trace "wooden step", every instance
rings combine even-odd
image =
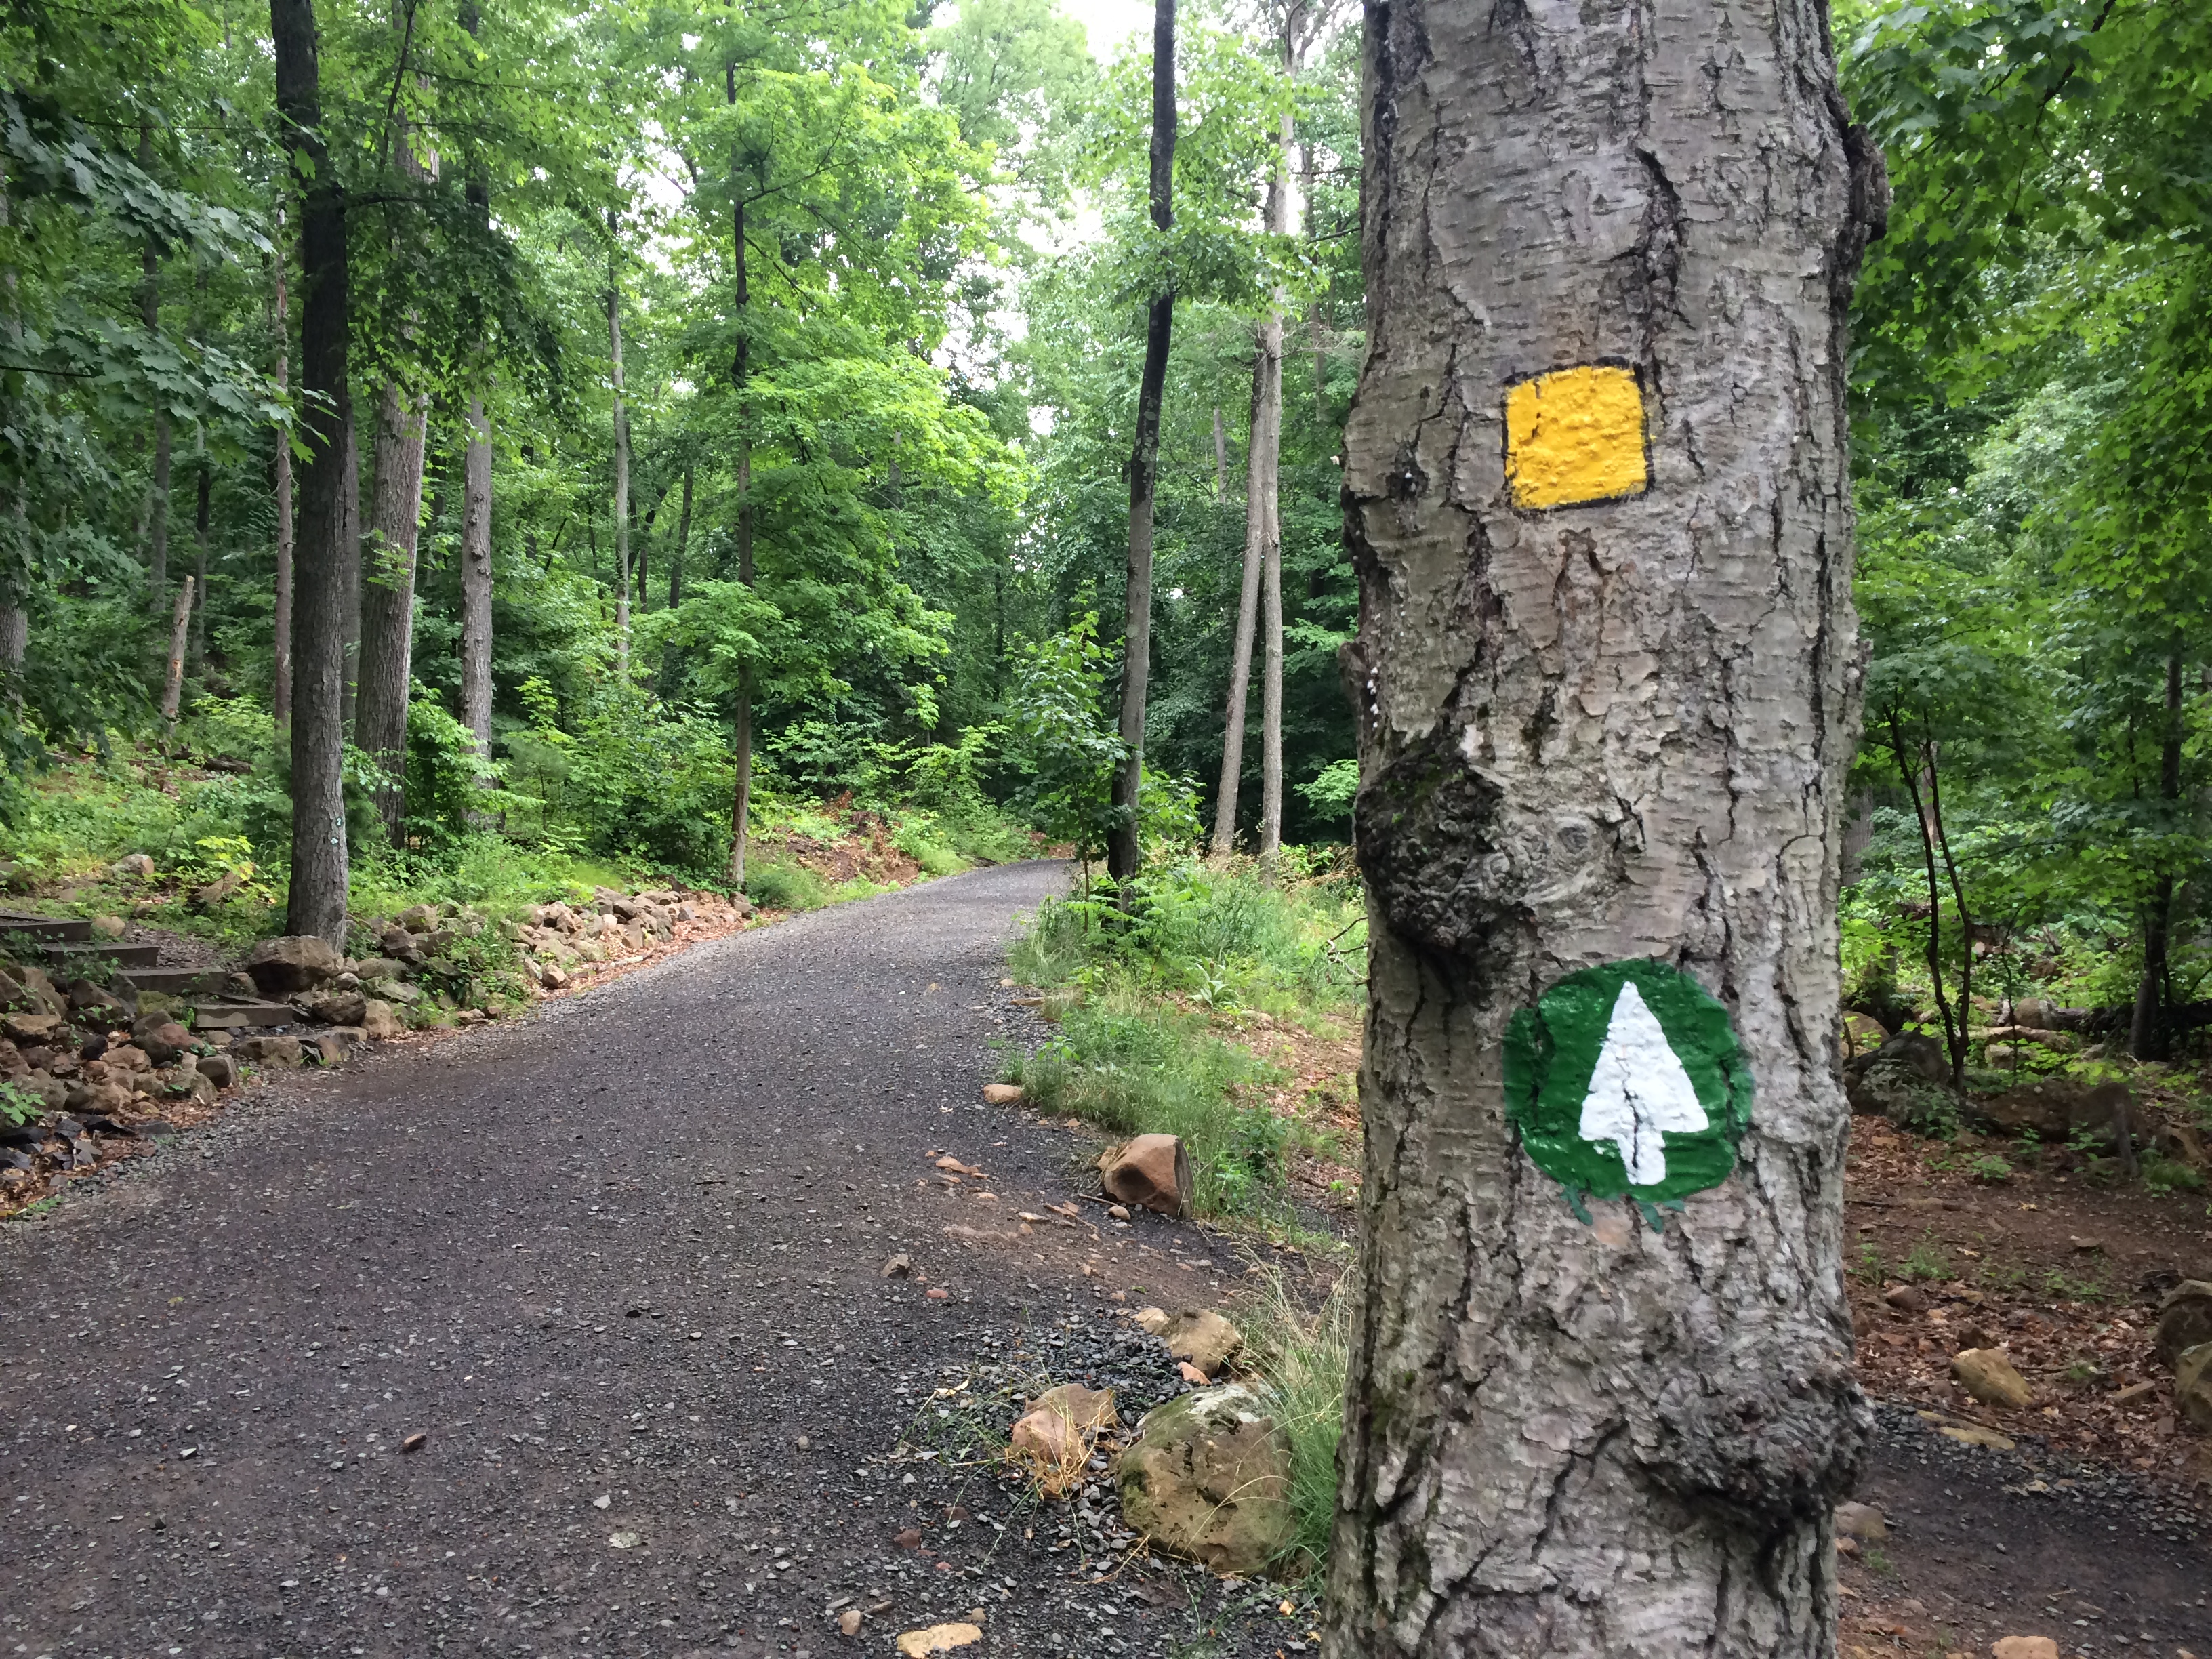
[[[78,961],[101,960],[111,962],[119,968],[152,969],[159,962],[161,947],[156,944],[127,944],[117,942],[95,942],[86,944],[46,944],[40,948],[47,963],[64,969]]]
[[[194,1029],[264,1028],[301,1024],[302,1016],[289,1006],[241,1000],[210,1000],[195,1004]]]
[[[82,942],[90,940],[92,932],[91,921],[85,919],[58,918],[0,910],[0,940],[11,934],[43,943]]]
[[[134,991],[167,995],[216,995],[226,993],[229,974],[220,969],[149,966],[127,968],[117,976]]]

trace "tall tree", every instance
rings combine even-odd
[[[290,434],[280,426],[276,431],[272,470],[272,490],[275,514],[275,563],[273,601],[271,714],[279,731],[289,724],[291,714],[295,532],[295,511]],[[280,203],[275,216],[279,246],[270,262],[273,277],[272,313],[276,353],[274,380],[280,392],[289,389],[289,299],[286,277],[288,257],[281,246],[286,211]]]
[[[1115,772],[1112,800],[1115,817],[1109,848],[1109,872],[1123,884],[1136,874],[1141,860],[1140,811],[1151,631],[1155,500],[1162,403],[1170,349],[1174,293],[1164,286],[1150,300],[1133,449],[1128,465],[1129,508],[1122,672],[1119,728],[1125,751]],[[1152,132],[1149,157],[1148,196],[1152,226],[1162,239],[1173,228],[1173,173],[1176,132],[1175,61],[1176,0],[1156,0],[1153,44]]]
[[[314,0],[270,0],[277,115],[293,192],[300,205],[302,431],[309,453],[300,478],[299,540],[295,560],[295,658],[291,757],[292,836],[286,928],[290,934],[319,936],[343,949],[347,921],[348,854],[343,793],[344,604],[347,471],[352,463],[347,364],[349,309],[346,200],[324,136]]]
[[[613,477],[612,526],[617,556],[616,647],[618,671],[626,678],[629,664],[631,592],[630,495],[630,435],[624,398],[620,273],[620,216],[611,209],[608,212],[609,267],[605,296],[606,323],[609,338],[612,398]]]
[[[491,750],[493,580],[491,552],[492,474],[489,426],[481,386],[471,386],[467,400],[460,554],[460,676],[462,720],[471,732],[481,758],[489,762]],[[465,199],[470,221],[480,234],[488,237],[489,229],[489,174],[480,154],[471,151],[465,183]],[[473,43],[481,28],[481,12],[475,0],[462,0],[459,21]]]
[[[1356,836],[1372,918],[1361,1250],[1324,1651],[1364,1658],[1556,1653],[1832,1655],[1838,1596],[1832,1516],[1867,1440],[1839,1262],[1846,1108],[1836,1078],[1838,826],[1857,695],[1845,401],[1846,308],[1863,247],[1887,213],[1880,155],[1845,120],[1820,0],[1494,9],[1408,0],[1367,10],[1364,110],[1368,356],[1346,438],[1346,531],[1362,580],[1361,629],[1346,661],[1362,728]]]
[[[167,605],[168,522],[173,460],[173,430],[167,404],[157,404],[153,412],[153,467],[147,505],[149,587],[156,611]],[[160,266],[161,248],[157,237],[149,233],[142,241],[141,319],[148,337],[159,336],[161,301]],[[138,161],[141,170],[150,179],[155,167],[152,118],[141,115],[138,129]]]

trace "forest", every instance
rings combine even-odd
[[[122,0],[11,13],[0,229],[0,423],[5,847],[22,891],[137,851],[195,879],[236,872],[229,933],[342,932],[348,891],[556,890],[582,870],[784,892],[790,868],[745,854],[760,830],[828,801],[888,811],[925,867],[1008,856],[1036,835],[1133,878],[1141,860],[1241,851],[1312,860],[1349,837],[1358,767],[1338,660],[1359,602],[1338,506],[1343,429],[1363,352],[1358,18],[1341,5],[1201,5],[1181,16],[1164,82],[1143,36],[1099,41],[1047,0],[792,5],[216,4]],[[2205,1024],[2206,543],[2212,371],[2204,316],[2212,16],[2122,0],[1849,4],[1832,22],[1846,98],[1886,152],[1893,209],[1856,293],[1850,377],[1864,715],[1848,819],[1843,945],[1850,1005],[1934,1032],[1961,1081],[2002,1004],[2037,996],[2139,1060],[2166,1058]]]

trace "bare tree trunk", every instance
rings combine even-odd
[[[276,534],[271,707],[275,724],[281,731],[291,720],[295,532],[292,464],[289,433],[281,428],[276,433],[273,484],[276,519]],[[285,210],[281,201],[276,208],[277,249],[271,261],[274,272],[274,314],[277,350],[275,377],[280,389],[289,386],[289,355],[286,255],[283,250]]]
[[[344,465],[343,469],[342,528],[339,544],[340,560],[342,652],[341,719],[349,734],[356,726],[362,631],[361,584],[362,565],[358,432],[355,412],[349,396],[343,438]]]
[[[672,611],[683,604],[684,575],[694,494],[694,467],[687,463],[683,477],[679,517],[676,536],[671,554],[667,606]],[[665,698],[673,694],[683,676],[681,648],[672,642],[665,645],[659,672],[659,692]]]
[[[1212,410],[1212,435],[1216,468],[1217,502],[1225,503],[1227,497],[1227,476],[1228,465],[1227,446],[1221,407],[1217,402]]]
[[[462,600],[461,662],[462,717],[474,736],[479,753],[489,760],[491,738],[492,574],[490,522],[492,507],[491,462],[489,425],[482,397],[472,395],[468,401],[468,437],[465,451],[463,511],[460,545],[460,580]]]
[[[348,862],[342,783],[345,506],[350,415],[347,370],[349,303],[344,198],[323,140],[313,0],[271,0],[277,112],[301,211],[302,432],[310,453],[300,478],[300,538],[295,555],[295,659],[291,732],[292,842],[286,931],[324,938],[343,951],[347,927]]]
[[[1214,858],[1225,858],[1233,854],[1242,774],[1252,653],[1257,616],[1266,520],[1261,496],[1264,477],[1258,459],[1260,439],[1267,417],[1264,340],[1254,362],[1250,445],[1248,448],[1245,526],[1239,605],[1233,639],[1224,716],[1224,738],[1210,853]]]
[[[375,798],[388,835],[398,845],[405,808],[404,778],[407,718],[411,684],[411,641],[424,466],[426,412],[422,398],[408,397],[396,383],[387,382],[380,392],[374,441],[376,453],[371,524],[362,593],[362,629],[355,735],[356,745],[376,761],[386,779]]]
[[[1923,782],[1933,771],[1924,743],[1906,744],[1900,714],[1893,708],[1887,717],[1891,744],[1914,809],[1923,848],[1924,875],[1929,900],[1929,936],[1925,957],[1931,978],[1931,988],[1945,1035],[1947,1054],[1953,1057],[1954,1085],[1960,1082],[1960,1058],[1964,1054],[1966,1020],[1963,1006],[1956,1021],[1946,990],[1941,939],[1942,890],[1938,873],[1938,832],[1923,793]],[[1966,949],[1971,955],[1971,934]]]
[[[19,472],[10,482],[9,520],[14,545],[6,550],[5,580],[0,581],[0,703],[10,719],[20,719],[23,706],[23,675],[27,662],[29,632],[27,588],[34,566],[25,480]],[[23,334],[17,271],[12,265],[0,269],[0,337],[20,362]],[[12,226],[12,196],[6,171],[6,156],[0,153],[0,231]]]
[[[187,575],[179,589],[173,604],[171,633],[160,710],[166,731],[173,731],[179,715],[196,579]]]
[[[605,304],[610,343],[613,400],[614,488],[612,511],[617,564],[616,633],[618,675],[628,679],[630,624],[629,439],[624,398],[620,294],[617,256],[611,250]],[[607,218],[611,239],[618,234],[618,220],[611,209]]]
[[[211,467],[206,452],[204,430],[195,435],[196,496],[194,523],[194,578],[200,600],[192,615],[188,660],[196,667],[204,665],[206,654],[206,598],[208,588],[208,556],[211,514]]]
[[[153,416],[155,448],[152,480],[148,506],[149,592],[157,611],[167,599],[168,514],[173,458],[173,435],[167,408],[157,404]],[[160,250],[150,235],[142,245],[142,280],[140,297],[142,324],[150,336],[160,329]],[[137,160],[142,171],[151,173],[154,160],[150,119],[142,117],[139,125]]]
[[[2144,914],[2144,959],[2130,1025],[2130,1053],[2136,1060],[2165,1060],[2172,1057],[2172,1035],[2166,1015],[2170,974],[2170,942],[2176,883],[2170,871],[2160,871]],[[2185,732],[2182,662],[2178,645],[2166,662],[2165,717],[2160,749],[2160,800],[2169,811],[2182,799],[2182,759]]]
[[[1846,1107],[1838,1082],[1837,822],[1857,715],[1845,389],[1848,296],[1886,196],[1877,154],[1845,122],[1820,0],[1507,8],[1393,0],[1367,9],[1362,108],[1368,355],[1346,435],[1346,537],[1361,580],[1362,624],[1344,665],[1362,729],[1356,834],[1371,921],[1360,1259],[1323,1651],[1333,1659],[1523,1659],[1533,1654],[1681,1659],[1822,1659],[1834,1653],[1838,1591],[1832,1517],[1868,1439],[1839,1261]]]
[[[747,258],[746,209],[739,165],[733,155],[731,173],[732,200],[733,310],[738,326],[732,363],[732,392],[738,402],[739,427],[736,461],[738,503],[736,538],[739,580],[749,586],[755,581],[750,440],[744,427],[750,413],[746,400],[750,375],[750,295]],[[745,884],[753,745],[752,708],[754,668],[749,661],[741,670],[732,730],[734,774],[731,823],[732,840],[726,878],[733,891]],[[734,64],[726,73],[728,102],[735,104]]]
[[[1262,791],[1258,854],[1263,867],[1272,878],[1279,860],[1281,840],[1283,770],[1282,750],[1283,653],[1279,479],[1283,408],[1284,322],[1280,295],[1259,330],[1255,407],[1265,404],[1265,428],[1256,422],[1250,465],[1263,478],[1253,498],[1260,511],[1262,666]],[[1273,234],[1288,237],[1293,228],[1289,170],[1294,135],[1291,113],[1286,107],[1281,117],[1275,171],[1269,185],[1267,225]],[[1285,77],[1296,71],[1297,7],[1285,6],[1282,42]]]
[[[1123,887],[1122,903],[1131,902],[1125,884],[1137,873],[1141,860],[1139,811],[1144,763],[1146,714],[1148,685],[1154,532],[1153,516],[1161,407],[1170,339],[1174,295],[1157,294],[1149,304],[1146,350],[1139,384],[1134,443],[1128,470],[1130,495],[1122,677],[1119,728],[1124,750],[1113,781],[1114,822],[1109,838],[1109,871]],[[1154,52],[1149,188],[1150,216],[1154,228],[1164,234],[1173,225],[1172,184],[1177,116],[1175,84],[1176,0],[1155,0]]]

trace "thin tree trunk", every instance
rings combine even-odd
[[[680,508],[677,532],[671,555],[668,592],[668,608],[673,611],[684,603],[684,584],[694,494],[694,467],[687,463],[683,475]],[[683,676],[681,647],[672,642],[665,645],[659,682],[662,697],[672,696]]]
[[[408,397],[395,382],[387,381],[380,392],[374,435],[375,460],[372,519],[362,592],[362,635],[355,744],[377,763],[385,780],[376,793],[377,807],[394,845],[401,844],[405,805],[404,777],[408,708],[411,686],[411,641],[424,467],[426,415],[423,399]]]
[[[618,673],[626,680],[629,671],[631,592],[630,543],[629,525],[630,452],[624,397],[620,294],[617,256],[611,249],[605,307],[610,343],[613,400],[614,488],[612,508],[617,568],[616,641]],[[611,240],[618,234],[618,219],[611,209],[607,218]]]
[[[173,607],[172,625],[160,711],[166,731],[173,731],[179,713],[195,584],[195,578],[187,575],[179,589]]]
[[[2166,1015],[2170,974],[2170,944],[2175,883],[2171,872],[2160,872],[2144,918],[2144,959],[2130,1025],[2130,1053],[2136,1060],[2164,1060],[2172,1058],[2172,1037]],[[2181,799],[2184,721],[2182,660],[2178,648],[2166,659],[2165,719],[2161,738],[2160,800],[2171,812]]]
[[[1832,1507],[1849,1489],[1872,1425],[1855,1380],[1840,1258],[1846,1106],[1838,1080],[1837,821],[1857,722],[1846,385],[1848,299],[1883,196],[1878,155],[1844,122],[1820,0],[1544,8],[1394,0],[1366,9],[1362,101],[1367,356],[1345,439],[1346,536],[1361,580],[1361,626],[1344,662],[1361,731],[1356,837],[1371,923],[1360,1249],[1322,1652],[1335,1659],[1525,1659],[1532,1654],[1685,1659],[1828,1659],[1839,1604]]]
[[[157,405],[154,416],[154,456],[152,480],[148,506],[149,593],[156,611],[167,601],[168,515],[173,459],[173,433],[167,409]],[[142,280],[140,297],[142,324],[150,336],[160,329],[160,249],[150,235],[142,244]],[[141,170],[151,175],[154,160],[150,119],[140,118],[137,157]]]
[[[1929,934],[1925,958],[1931,977],[1931,988],[1945,1035],[1947,1054],[1959,1048],[1957,1038],[1965,1025],[1963,1018],[1954,1023],[1952,1006],[1947,996],[1941,944],[1941,885],[1938,872],[1937,837],[1923,795],[1922,747],[1907,747],[1899,714],[1893,709],[1888,719],[1892,748],[1914,809],[1922,845],[1924,877],[1929,906]]]
[[[360,461],[357,420],[349,395],[343,442],[342,527],[339,547],[340,559],[342,651],[341,716],[343,727],[349,734],[356,726],[362,631],[361,582],[362,570]]]
[[[1283,406],[1284,325],[1281,295],[1259,330],[1255,405],[1265,405],[1265,425],[1256,424],[1249,465],[1263,481],[1254,498],[1261,513],[1262,684],[1262,790],[1258,854],[1271,879],[1279,862],[1281,839],[1283,773],[1282,744],[1283,653],[1279,481]],[[1288,237],[1293,231],[1290,172],[1294,118],[1287,107],[1281,115],[1275,171],[1269,187],[1267,223],[1273,234]],[[1286,5],[1283,29],[1284,71],[1287,79],[1296,69],[1296,8]]]
[[[270,0],[277,111],[301,210],[302,434],[310,453],[300,477],[299,539],[295,559],[295,651],[291,738],[292,839],[286,929],[289,933],[320,936],[343,951],[347,925],[348,855],[342,787],[345,503],[350,415],[347,374],[349,304],[344,198],[323,139],[313,0]]]
[[[1261,499],[1262,472],[1257,459],[1259,441],[1267,416],[1264,343],[1254,361],[1250,445],[1248,450],[1246,517],[1238,611],[1233,636],[1224,718],[1224,736],[1211,854],[1224,859],[1233,853],[1241,784],[1252,654],[1258,611],[1266,514]]]
[[[1959,983],[1959,1016],[1950,1040],[1951,1079],[1954,1088],[1963,1089],[1972,1007],[1973,925],[1957,865],[1948,844],[1941,802],[1939,755],[1936,744],[1926,744],[1924,753],[1929,819],[1936,847],[1940,852],[1952,895],[1961,940],[1961,960]]]
[[[10,719],[20,719],[23,706],[23,675],[27,662],[29,630],[26,587],[33,563],[25,480],[19,473],[13,482],[9,515],[15,543],[5,562],[7,579],[0,583],[0,702]],[[0,270],[0,330],[10,351],[20,362],[23,338],[18,274],[11,264]],[[12,193],[6,170],[6,155],[0,152],[0,232],[12,226]]]
[[[295,527],[292,460],[289,432],[280,427],[276,434],[273,489],[275,499],[276,533],[271,708],[275,725],[281,730],[289,724],[292,709],[292,680]],[[282,248],[286,210],[281,200],[276,209],[277,250],[273,257],[275,330],[277,351],[275,377],[280,390],[289,386],[289,362],[286,254]]]
[[[1155,295],[1148,307],[1146,343],[1139,392],[1134,445],[1128,469],[1130,498],[1124,631],[1124,656],[1119,727],[1124,751],[1113,783],[1114,820],[1109,839],[1109,870],[1121,887],[1124,907],[1133,899],[1126,884],[1136,875],[1141,860],[1140,809],[1148,684],[1154,532],[1153,517],[1161,408],[1172,325],[1173,292]],[[1173,228],[1172,170],[1176,138],[1175,0],[1156,0],[1149,195],[1152,224],[1163,235]]]
[[[489,760],[491,748],[492,565],[490,526],[492,507],[491,454],[489,424],[482,397],[471,395],[467,413],[468,432],[464,460],[463,514],[460,542],[462,719],[472,732],[479,754]]]
[[[194,580],[200,598],[193,614],[188,658],[193,667],[203,667],[206,658],[206,597],[208,590],[208,560],[211,513],[211,472],[204,430],[195,436],[196,499],[194,521]]]
[[[746,207],[737,157],[732,157],[731,177],[732,198],[733,310],[738,330],[732,363],[732,391],[738,403],[739,430],[737,445],[736,466],[738,505],[736,536],[738,580],[750,587],[755,580],[750,437],[744,428],[750,413],[746,400],[750,374],[750,301],[746,240]],[[726,874],[731,889],[739,890],[745,884],[753,744],[752,709],[754,665],[748,661],[740,671],[732,731],[734,775],[731,817],[732,842]],[[728,102],[736,104],[733,64],[726,74]]]
[[[1221,407],[1217,402],[1212,410],[1212,434],[1216,469],[1217,502],[1225,503],[1227,497],[1227,477],[1228,465],[1227,446]]]

